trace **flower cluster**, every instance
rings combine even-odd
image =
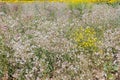
[[[81,48],[81,47],[87,50],[90,49],[97,49],[97,44],[100,42],[96,36],[96,32],[93,28],[89,27],[84,28],[82,27],[75,29],[73,33],[71,35],[72,38],[77,45],[77,48]]]

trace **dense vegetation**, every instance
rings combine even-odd
[[[57,2],[53,3],[45,2],[39,3],[31,3],[29,4],[25,3],[21,4],[3,3],[0,4],[0,80],[120,80],[120,74],[119,70],[120,64],[119,57],[120,59],[120,6],[118,2],[116,3],[69,3],[69,4]]]

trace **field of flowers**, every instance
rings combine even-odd
[[[10,3],[0,2],[0,80],[120,80],[120,3],[116,0],[107,0],[103,3],[98,2],[96,3],[86,3],[88,1],[95,2],[98,0],[85,0],[85,3],[76,3],[76,2],[81,0],[73,0],[69,3],[64,2],[64,0],[60,0],[60,2],[56,2],[56,0],[49,0],[53,2],[49,2],[19,3]]]

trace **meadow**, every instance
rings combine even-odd
[[[17,3],[7,3],[1,2],[0,5],[0,80],[120,80],[120,3],[118,2],[110,3],[112,2],[82,3],[76,3],[56,2],[49,2]]]

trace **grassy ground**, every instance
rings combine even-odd
[[[120,5],[116,3],[117,4],[112,4],[98,3],[94,4],[90,3],[85,4],[73,4],[59,3],[57,2],[53,3],[45,2],[46,3],[40,2],[42,3],[25,3],[21,4],[3,3],[0,4],[0,80],[120,80],[120,60],[119,62],[120,55]]]

